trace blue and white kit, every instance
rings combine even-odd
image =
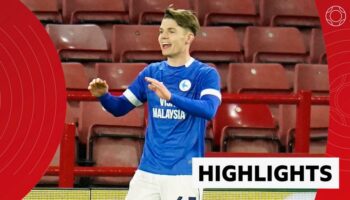
[[[220,84],[220,79],[217,71],[213,68],[192,58],[183,66],[172,67],[165,61],[150,64],[143,70],[125,92],[120,96],[116,97],[108,93],[100,97],[100,101],[105,109],[116,116],[122,116],[137,106],[141,105],[147,101],[148,103],[148,125],[145,136],[145,144],[139,167],[143,171],[163,175],[192,175],[192,157],[204,157],[205,141],[206,121],[213,118],[221,101]],[[145,77],[150,77],[163,83],[171,93],[171,99],[168,101],[161,99],[151,90],[147,87],[149,83],[145,79]]]

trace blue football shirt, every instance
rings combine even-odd
[[[148,101],[148,125],[146,131],[144,148],[139,167],[141,170],[157,174],[170,175],[188,175],[192,174],[192,157],[203,157],[205,149],[205,139],[206,119],[189,114],[178,108],[170,102],[160,98],[151,90],[147,88],[148,82],[145,81],[145,77],[151,77],[163,83],[168,89],[173,94],[195,100],[200,99],[206,95],[211,95],[217,98],[221,101],[220,84],[220,79],[217,71],[213,68],[192,58],[184,66],[174,67],[168,65],[166,61],[159,62],[150,64],[140,73],[136,79],[123,94],[134,106],[139,106]]]

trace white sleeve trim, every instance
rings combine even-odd
[[[143,104],[128,88],[123,94],[129,101],[131,103],[136,107],[141,106]]]
[[[220,91],[219,91],[215,89],[205,89],[203,90],[202,90],[200,94],[200,98],[205,95],[213,95],[219,98],[220,102],[222,99],[222,97]]]

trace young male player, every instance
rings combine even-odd
[[[98,78],[93,80],[89,85],[89,89],[94,96],[98,97],[104,108],[116,116],[121,116],[127,113],[135,107],[147,101],[149,114],[144,148],[140,164],[130,184],[127,200],[199,200],[199,189],[194,187],[191,177],[192,171],[192,157],[204,157],[206,120],[213,118],[221,101],[220,84],[219,75],[215,69],[192,58],[189,53],[190,46],[199,28],[198,20],[193,13],[187,10],[176,10],[168,7],[160,26],[158,41],[166,61],[149,64],[138,76],[126,91],[120,96],[116,97],[108,93],[108,86],[106,82]]]

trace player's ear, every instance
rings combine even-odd
[[[187,34],[185,44],[191,44],[194,39],[194,34],[193,33],[189,31]]]

